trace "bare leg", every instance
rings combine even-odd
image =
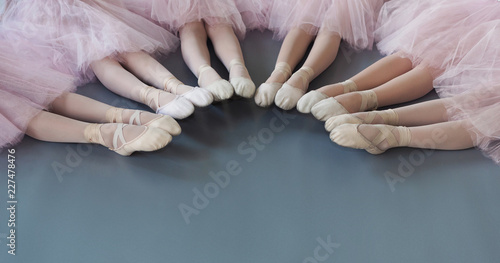
[[[275,99],[276,105],[281,108],[287,110],[296,106],[299,99],[303,96],[312,80],[314,79],[333,63],[338,53],[341,38],[338,34],[327,31],[321,31],[317,36],[311,51],[304,64],[301,69],[294,73],[278,92]]]
[[[149,87],[138,79],[133,75],[122,67],[117,61],[109,58],[106,58],[98,61],[94,61],[91,65],[94,72],[104,86],[117,94],[135,101],[146,104],[158,113],[171,116],[180,119],[184,118],[192,114],[194,110],[194,106],[190,102],[185,99],[181,98],[176,99],[176,96],[170,93],[159,90]]]
[[[246,98],[252,97],[255,91],[255,85],[251,80],[250,76],[245,66],[242,51],[238,40],[231,26],[223,24],[215,25],[211,26],[207,24],[206,29],[207,33],[213,44],[216,53],[230,73],[230,80],[237,94]]]
[[[234,92],[232,85],[227,81],[222,79],[218,73],[211,67],[210,54],[207,45],[207,33],[203,22],[193,22],[185,25],[179,31],[181,42],[181,48],[184,60],[188,66],[198,79],[199,86],[208,90],[213,94],[215,100],[224,100],[230,98]]]

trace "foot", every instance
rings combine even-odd
[[[176,119],[183,119],[189,116],[194,112],[194,108],[193,104],[186,99],[176,95],[151,87],[144,87],[141,91],[141,101],[156,111],[157,114],[167,115],[172,117]]]
[[[153,127],[162,129],[166,131],[171,135],[176,136],[181,133],[181,128],[177,122],[173,118],[169,116],[156,114],[144,111],[138,110],[134,110],[119,108],[111,107],[106,114],[106,121],[110,123],[126,123],[139,126],[143,125],[149,127]]]
[[[277,93],[275,99],[275,104],[279,107],[285,110],[289,110],[295,107],[300,98],[304,95],[308,87],[310,81],[314,74],[314,72],[311,68],[307,67],[303,67],[295,73],[290,78]]]
[[[166,146],[172,140],[172,136],[167,131],[157,128],[151,127],[120,124],[90,124],[85,128],[84,135],[89,143],[96,143],[107,147],[111,150],[123,156],[128,156],[137,151],[156,151]]]
[[[299,100],[297,107],[298,111],[304,113],[310,113],[314,105],[325,99],[329,97],[334,97],[339,95],[357,91],[357,85],[352,80],[348,80],[343,82],[323,87],[318,89],[319,90],[312,91],[308,93]]]
[[[378,101],[377,96],[375,92],[371,90],[366,90],[368,91],[353,92],[341,95],[334,98],[329,98],[321,101],[312,107],[311,112],[318,120],[325,121],[334,116],[338,116],[338,115],[377,109],[378,105]]]
[[[411,133],[409,128],[384,125],[343,124],[334,129],[330,134],[330,139],[341,146],[358,149],[363,149],[372,154],[380,154],[391,148],[409,146],[411,139]]]
[[[394,110],[390,109],[388,110],[380,111],[362,112],[351,114],[345,114],[337,116],[332,117],[327,120],[325,124],[325,129],[330,132],[337,127],[343,124],[380,124],[395,125],[399,125],[399,118],[397,114]]]
[[[274,70],[271,75],[266,82],[260,85],[256,92],[255,97],[255,101],[258,106],[262,107],[266,107],[270,106],[273,102],[278,91],[290,76],[291,74],[291,69],[289,65],[285,62],[281,62],[276,65]]]
[[[165,80],[164,85],[164,90],[171,93],[178,95],[190,101],[194,106],[199,107],[204,107],[210,105],[213,101],[213,97],[210,91],[196,87],[189,86],[184,84],[172,75],[171,77]]]
[[[311,112],[312,107],[319,102],[323,100],[328,98],[329,97],[319,91],[313,90],[301,97],[297,104],[297,110],[302,113],[306,114]]]
[[[199,75],[198,84],[199,86],[211,92],[215,101],[219,101],[226,100],[232,97],[234,93],[234,89],[230,82],[221,78],[213,68],[208,65],[204,65],[200,67],[198,77]]]
[[[230,82],[233,86],[236,94],[242,97],[246,98],[250,98],[254,95],[256,88],[255,84],[253,82],[250,77],[247,69],[244,65],[242,61],[238,59],[234,59],[230,64]]]

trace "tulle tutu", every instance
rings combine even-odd
[[[495,81],[471,84],[470,89],[466,92],[451,98],[447,100],[446,106],[450,120],[466,120],[468,130],[476,146],[483,151],[484,154],[500,165],[500,123],[498,114],[500,111],[500,78],[497,77]]]
[[[238,36],[242,38],[247,30],[234,1],[232,0],[122,0],[128,9],[145,17],[154,20],[166,28],[175,33],[179,31],[181,27],[187,23],[193,22],[202,21],[210,25],[224,24],[231,25]]]
[[[451,52],[452,58],[448,63],[450,65],[445,65],[446,71],[434,80],[434,88],[441,97],[449,97],[466,92],[473,88],[482,88],[485,86],[477,84],[495,79],[500,83],[500,46],[500,19],[484,23],[474,28],[469,32],[463,35],[458,43]]]
[[[272,0],[234,0],[239,11],[246,26],[247,30],[258,30],[263,31],[268,28],[269,20],[269,13],[272,6]]]
[[[121,2],[114,0],[109,1],[95,0],[52,0],[36,1],[21,0],[11,1],[3,19],[3,26],[8,34],[18,34],[28,39],[46,44],[58,50],[65,55],[62,67],[68,67],[85,82],[93,78],[94,74],[89,67],[91,63],[109,56],[115,56],[120,53],[143,51],[150,53],[157,51],[167,52],[177,47],[178,39],[168,31],[140,16],[131,12],[120,6]],[[60,57],[58,61],[53,62],[61,63]]]
[[[350,44],[355,49],[372,49],[374,42],[374,32],[376,28],[377,21],[381,7],[384,3],[384,0],[332,0],[332,3],[325,15],[325,19],[321,30],[325,30],[337,33],[341,36],[343,40]],[[407,1],[411,3],[415,1]]]
[[[21,141],[31,119],[43,110],[47,109],[48,105],[55,99],[65,92],[71,92],[76,89],[74,77],[50,68],[50,61],[46,57],[52,55],[53,50],[50,48],[41,48],[40,46],[24,45],[26,43],[16,42],[15,45],[10,42],[0,38],[0,126],[2,131],[0,134],[0,149],[14,145]]]
[[[380,26],[375,33],[379,42],[377,46],[382,54],[392,54],[397,52],[413,61],[414,66],[422,63],[431,69],[431,73],[436,77],[446,71],[454,68],[467,52],[455,53],[456,47],[463,42],[474,42],[478,40],[465,35],[483,23],[500,18],[500,2],[493,0],[478,0],[474,1],[462,0],[453,1],[437,0],[433,1],[429,0],[414,1],[392,0],[384,5],[379,18]]]
[[[283,39],[290,30],[294,28],[301,28],[311,35],[316,35],[324,21],[324,17],[326,12],[329,8],[331,6],[332,0],[274,0],[269,16],[269,29],[273,31],[276,39]]]

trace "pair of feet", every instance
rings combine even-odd
[[[197,88],[185,85],[174,77],[172,76],[164,81],[164,90],[157,89],[153,87],[147,86],[143,87],[140,91],[140,101],[154,110],[159,114],[170,116],[176,119],[183,119],[193,114],[195,107],[204,107],[210,105],[213,101],[213,97],[211,93],[205,89]]]
[[[127,156],[136,151],[156,151],[166,146],[172,140],[172,136],[176,136],[181,133],[181,129],[179,125],[172,117],[136,110],[130,110],[111,107],[106,114],[106,124],[91,124],[87,125],[84,131],[84,137],[89,142],[103,145],[123,156]]]
[[[285,110],[289,110],[295,107],[300,98],[305,94],[310,82],[314,76],[314,70],[309,67],[302,67],[292,75],[291,72],[291,67],[286,63],[282,62],[277,64],[275,69],[267,81],[259,87],[255,96],[255,100],[256,104],[262,107],[268,107],[274,102],[278,107]]]
[[[235,93],[240,96],[246,98],[250,98],[254,95],[256,87],[250,77],[247,69],[244,65],[242,61],[238,59],[235,59],[230,62],[230,79],[229,81],[222,79],[218,73],[209,65],[202,65],[198,71],[198,85],[203,88],[211,92],[215,101],[222,101],[231,98]]]
[[[358,149],[363,149],[372,154],[380,154],[391,148],[409,146],[412,137],[409,127],[395,126],[399,124],[399,118],[397,114],[394,110],[381,111],[363,112],[351,114],[345,114],[332,117],[327,120],[325,124],[325,128],[330,134],[330,139],[341,146]]]

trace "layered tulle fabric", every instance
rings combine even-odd
[[[477,78],[475,84],[471,84],[470,89],[466,92],[446,100],[446,104],[450,120],[456,120],[465,121],[465,126],[468,130],[476,146],[483,151],[483,153],[500,165],[500,123],[499,119],[500,105],[500,78],[497,77],[495,81],[477,81]]]
[[[467,50],[455,54],[456,48],[461,42],[468,41],[473,42],[478,40],[470,36],[464,37],[475,28],[486,22],[499,18],[500,14],[500,2],[493,0],[479,0],[473,1],[463,0],[451,1],[437,0],[433,1],[429,0],[413,1],[393,0],[385,4],[381,12],[380,20],[380,28],[375,32],[379,42],[377,46],[382,54],[392,54],[398,52],[403,56],[410,58],[415,65],[424,64],[431,69],[432,74],[436,77],[446,71],[454,68],[467,52]]]
[[[239,37],[243,37],[246,31],[246,28],[239,11],[233,0],[144,0],[123,0],[123,3],[132,11],[157,22],[166,28],[175,33],[179,31],[181,27],[188,23],[203,21],[209,25],[226,24],[232,26],[235,32]]]
[[[500,44],[500,19],[483,23],[464,35],[452,52],[454,59],[450,60],[451,66],[447,67],[446,71],[434,80],[435,89],[441,97],[452,97],[447,100],[448,115],[451,120],[464,120],[475,143],[482,151],[496,162],[500,164],[500,123],[499,119],[500,107]]]
[[[332,0],[274,0],[269,15],[269,29],[275,32],[275,38],[280,39],[284,38],[289,31],[294,28],[299,28],[306,31],[309,35],[316,35],[324,21],[324,17],[326,12],[332,4]]]
[[[234,0],[238,9],[247,28],[247,30],[258,30],[262,31],[268,28],[269,20],[269,13],[272,6],[272,0]]]
[[[343,40],[350,44],[354,49],[372,49],[374,42],[374,34],[380,10],[385,0],[332,0],[332,4],[326,13],[323,25],[321,30],[325,30],[337,33],[341,36]],[[411,3],[415,1],[407,1]]]
[[[447,69],[434,80],[434,85],[437,92],[441,97],[450,97],[468,91],[473,88],[483,89],[484,85],[478,85],[479,83],[496,80],[500,83],[500,19],[482,23],[463,35],[458,43],[450,52],[451,59],[443,66]]]
[[[54,51],[50,48],[42,48],[41,46],[27,45],[21,42],[13,43],[0,38],[0,126],[2,131],[0,134],[0,148],[8,147],[20,142],[32,118],[48,107],[51,102],[65,92],[70,92],[76,90],[75,79],[71,75],[62,73],[51,68],[50,62],[46,56],[58,56],[58,54],[50,54]]]
[[[84,82],[95,77],[89,67],[91,63],[109,56],[115,56],[120,53],[143,51],[150,53],[157,51],[167,52],[177,47],[178,39],[168,31],[140,16],[121,7],[121,3],[116,0],[109,1],[93,0],[52,0],[36,1],[20,0],[11,2],[4,16],[3,26],[9,34],[17,34],[29,39],[49,45],[63,53],[64,57],[63,61],[54,61],[72,69]]]

